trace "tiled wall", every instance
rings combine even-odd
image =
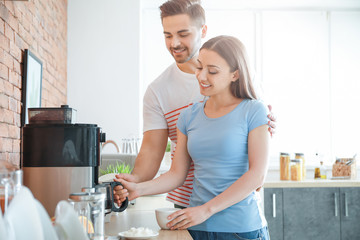
[[[43,65],[42,92],[42,107],[48,107],[59,106],[66,103],[67,95],[67,0],[0,0],[0,159],[19,165],[20,161],[21,119],[22,72],[23,68],[24,50],[29,49],[42,61]]]

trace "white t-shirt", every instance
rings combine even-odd
[[[156,79],[149,85],[144,97],[143,110],[144,127],[143,130],[145,132],[149,130],[160,129],[168,129],[170,139],[172,143],[172,152],[171,156],[173,157],[177,141],[176,126],[178,118],[181,112],[189,106],[196,102],[202,101],[204,98],[200,93],[198,82],[194,74],[191,74],[183,72],[177,67],[176,63],[173,63]],[[189,199],[192,192],[192,187],[194,175],[193,173],[194,169],[193,162],[191,164],[188,175],[185,181],[184,185],[169,193],[166,199],[178,205],[186,207],[189,205]]]

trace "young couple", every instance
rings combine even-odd
[[[261,211],[256,190],[262,186],[266,175],[268,163],[269,140],[274,127],[273,118],[268,119],[267,108],[258,98],[254,89],[249,68],[249,62],[244,46],[238,39],[228,36],[219,36],[211,39],[201,46],[201,39],[206,36],[205,13],[200,4],[195,1],[185,0],[169,0],[160,7],[166,45],[175,60],[148,88],[144,98],[144,131],[143,142],[132,174],[118,174],[116,181],[120,181],[125,188],[116,188],[116,196],[120,203],[127,196],[130,200],[142,196],[169,192],[167,199],[180,206],[187,207],[172,214],[169,218],[175,218],[168,224],[173,229],[188,229],[193,239],[269,239],[266,221]],[[159,168],[169,136],[176,149],[170,171],[151,181]]]

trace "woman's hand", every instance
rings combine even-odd
[[[208,219],[212,215],[208,209],[203,205],[200,205],[202,206],[186,208],[178,211],[168,216],[168,219],[173,219],[166,225],[172,230],[181,230],[186,229],[192,226],[197,225],[203,222]]]
[[[133,176],[129,174],[117,174],[115,177],[114,181],[119,182],[124,186],[118,186],[114,187],[114,198],[115,202],[119,205],[125,200],[127,196],[129,200],[130,201],[140,196],[137,190],[137,184],[134,182],[135,180]]]

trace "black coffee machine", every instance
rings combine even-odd
[[[21,164],[23,171],[24,183],[32,192],[35,198],[39,200],[45,208],[50,216],[54,215],[56,205],[61,200],[67,200],[70,193],[80,192],[82,187],[95,187],[98,183],[98,172],[100,164],[100,157],[101,143],[106,141],[105,135],[96,124],[74,124],[75,118],[76,110],[64,105],[59,108],[29,108],[29,123],[23,127],[22,136],[22,159]]]

